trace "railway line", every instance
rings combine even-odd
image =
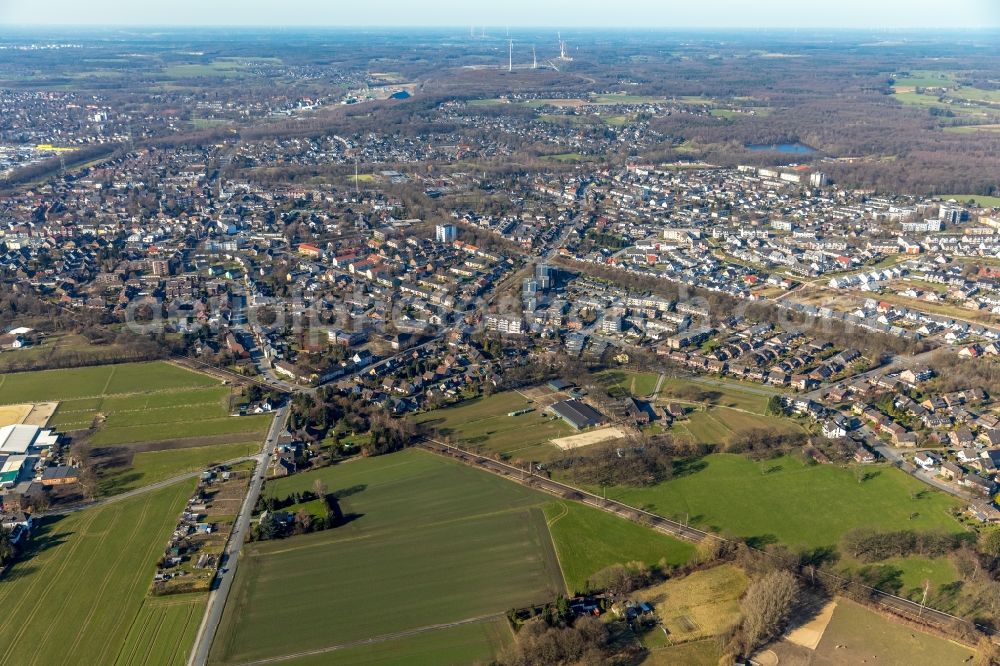
[[[561,498],[574,500],[629,520],[640,522],[662,533],[695,543],[711,538],[730,544],[737,543],[713,533],[701,530],[616,500],[607,499],[519,467],[489,458],[431,438],[422,438],[417,446],[511,479]],[[976,624],[962,618],[830,573],[817,571],[815,575],[830,583],[865,592],[873,603],[900,616],[950,632],[957,626],[965,625],[997,640],[997,633],[989,627]],[[766,551],[748,546],[765,557],[776,557]],[[804,582],[811,583],[810,577],[795,571]]]

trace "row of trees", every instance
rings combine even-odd
[[[970,540],[967,535],[939,532],[919,532],[910,530],[882,531],[871,528],[858,528],[848,532],[841,538],[840,549],[846,555],[863,562],[881,561],[893,557],[902,557],[910,555],[919,555],[927,557],[936,557],[948,554]]]
[[[569,622],[564,621],[551,623],[540,617],[528,621],[518,631],[513,642],[502,651],[494,663],[498,666],[556,666],[573,664],[579,666],[602,666],[608,663],[611,656],[617,652],[611,644],[611,634],[607,626],[595,617],[585,616]]]
[[[636,487],[649,486],[668,480],[678,473],[692,470],[692,460],[715,451],[743,454],[755,460],[764,460],[800,449],[806,442],[806,436],[801,433],[776,432],[763,429],[753,429],[734,434],[726,444],[719,446],[674,439],[670,434],[634,436],[625,441],[592,446],[550,463],[550,467],[565,471],[575,482],[592,485],[611,486],[620,485]]]
[[[553,463],[552,467],[566,470],[571,478],[578,483],[606,486],[624,485],[629,486],[649,486],[671,479],[673,473],[676,450],[670,436],[658,436],[655,441],[641,442],[635,441],[624,444],[608,444],[596,446]]]

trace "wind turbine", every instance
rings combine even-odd
[[[532,69],[537,69],[537,60],[536,56],[535,47],[536,46],[532,45]]]
[[[513,41],[509,39],[509,66],[508,71],[512,73],[512,49]]]
[[[560,51],[559,60],[564,61],[569,61],[573,59],[566,55],[566,42],[561,39],[561,32],[557,33],[559,42],[559,47]]]

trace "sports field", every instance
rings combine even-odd
[[[760,414],[764,414],[770,397],[780,392],[772,387],[756,384],[746,384],[733,380],[718,378],[698,378],[697,382],[684,378],[664,378],[659,396],[662,401],[671,400],[687,400],[706,404],[715,407],[726,407]]]
[[[595,573],[611,565],[637,561],[653,566],[660,564],[677,565],[687,562],[695,550],[692,545],[588,506],[576,503],[559,501],[546,505],[544,511],[567,586],[570,591],[584,592],[588,589],[587,581]]]
[[[698,442],[717,445],[725,444],[737,435],[754,430],[790,433],[802,432],[802,428],[792,419],[764,415],[769,398],[778,392],[768,387],[743,384],[732,380],[716,379],[696,382],[681,378],[664,378],[658,398],[660,403],[677,402],[689,409],[684,418],[675,420],[669,430],[671,434]]]
[[[33,540],[34,548],[0,583],[0,603],[6,611],[0,621],[0,664],[21,666],[67,663],[94,664],[184,664],[204,608],[204,596],[188,596],[159,600],[146,597],[159,556],[194,485],[193,480],[103,507],[90,509],[61,518],[44,519]]]
[[[467,401],[457,405],[436,410],[419,415],[416,420],[427,428],[436,430],[440,436],[449,438],[457,445],[467,448],[480,448],[485,452],[507,455],[516,460],[544,461],[564,455],[557,447],[550,443],[551,439],[573,435],[577,432],[562,420],[545,413],[541,404],[530,401],[519,392],[510,391]],[[526,408],[534,408],[531,412],[517,416],[507,416],[511,412]]]
[[[639,398],[651,396],[656,388],[659,378],[659,373],[651,372],[638,372],[627,370],[606,370],[594,375],[599,383],[611,392],[627,393]]]
[[[959,202],[966,202],[970,200],[974,201],[979,205],[985,207],[1000,207],[1000,197],[993,196],[962,194],[952,194],[948,195],[941,195],[944,200],[953,199]],[[986,127],[989,132],[990,127],[995,128],[991,131],[1000,131],[1000,126],[995,125]]]
[[[689,520],[691,525],[755,539],[763,543],[777,541],[792,546],[817,547],[834,545],[849,529],[863,526],[890,529],[962,531],[962,526],[947,512],[960,503],[944,493],[929,491],[923,483],[894,468],[877,468],[874,477],[859,483],[853,471],[830,465],[805,465],[796,458],[784,457],[759,463],[738,455],[714,454],[689,463],[679,476],[655,486],[642,488],[608,487],[607,496],[637,506],[644,506],[662,515]]]
[[[252,544],[247,548],[210,657],[214,663],[234,663],[331,647],[422,627],[502,614],[509,608],[550,600],[565,589],[541,507],[549,497],[505,480],[413,448],[393,455],[364,459],[268,483],[267,492],[279,496],[310,488],[318,477],[337,495],[349,523],[338,528],[285,540]],[[447,632],[426,634],[422,640],[445,647],[451,640]]]
[[[680,437],[684,437],[700,443],[723,445],[739,434],[755,430],[766,430],[771,432],[794,433],[803,431],[795,422],[785,418],[759,415],[724,407],[709,407],[688,413],[684,419],[674,421],[668,432]]]

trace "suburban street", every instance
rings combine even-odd
[[[285,426],[290,406],[286,404],[277,410],[260,454],[256,458],[258,462],[250,482],[247,493],[220,561],[214,589],[210,592],[207,607],[188,662],[188,666],[201,666],[207,663],[207,659],[234,579],[242,545],[249,530],[251,515],[264,483],[264,479],[278,438]]]

